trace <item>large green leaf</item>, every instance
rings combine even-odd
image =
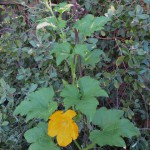
[[[84,77],[79,79],[79,85],[82,95],[85,99],[86,96],[87,98],[92,97],[100,97],[98,96],[108,97],[108,95],[105,90],[104,90],[99,86],[99,82],[97,80],[90,78],[92,77],[86,76]]]
[[[46,123],[40,123],[35,127],[34,128],[27,130],[29,131],[26,131],[24,135],[26,140],[27,140],[28,143],[31,143],[30,148],[29,146],[29,150],[60,150],[60,148],[56,146],[52,140],[47,134],[47,130],[48,128]]]
[[[21,116],[26,115],[26,121],[27,121],[34,118],[38,118],[46,120],[48,120],[48,118],[57,108],[57,103],[53,101],[54,92],[52,88],[42,88],[37,91],[30,94],[26,100],[22,101],[20,105],[18,106],[14,112],[14,115],[20,114]]]
[[[61,95],[63,98],[64,96],[64,101],[63,99],[65,107],[66,110],[72,106],[73,106],[78,103],[80,99],[79,92],[77,88],[78,87],[76,87],[72,85],[66,85],[64,89],[62,90]]]
[[[56,61],[57,65],[60,65],[62,61],[69,57],[70,56],[70,52],[71,48],[70,44],[66,42],[67,43],[63,43],[57,44],[55,45],[52,51],[52,53],[55,53],[56,55]]]
[[[79,79],[78,84],[79,82],[78,88],[72,85],[66,85],[63,90],[62,89],[61,95],[64,99],[64,103],[65,109],[67,109],[73,106],[75,106],[75,108],[87,116],[87,117],[91,122],[91,120],[93,116],[96,111],[96,110],[98,103],[97,99],[94,97],[102,96],[106,97],[108,96],[106,92],[99,86],[99,82],[96,80],[89,77],[83,77]]]
[[[105,24],[109,21],[109,18],[107,17],[102,16],[100,17],[94,17],[93,15],[89,14],[87,15],[83,18],[82,19],[77,21],[74,26],[75,29],[76,27],[79,31],[81,33],[85,36],[89,36],[95,32],[96,31],[102,30],[103,29]]]
[[[131,138],[131,137],[140,135],[138,128],[137,128],[127,119],[123,118],[123,116],[124,112],[121,110],[109,110],[105,108],[100,108],[102,109],[97,110],[95,114],[93,119],[93,123],[94,125],[98,125],[101,129],[102,130],[95,130],[91,132],[90,137],[91,141],[99,145],[100,146],[110,145],[111,146],[126,147],[125,140],[124,142],[123,137]]]
[[[82,97],[81,95],[81,101],[77,106],[76,108],[78,109],[89,118],[90,122],[93,116],[96,111],[96,109],[99,103],[98,102],[96,98],[95,97],[103,96],[104,97],[108,97],[108,95],[105,90],[104,90],[99,86],[99,82],[98,81],[87,76],[84,77],[79,79],[79,86],[81,93]]]
[[[94,113],[95,115],[96,109],[97,107],[99,103],[98,103],[97,99],[93,97],[89,97],[89,99],[87,96],[86,98],[82,98],[76,105],[76,109],[79,110],[84,114],[85,114],[90,121],[92,120]]]

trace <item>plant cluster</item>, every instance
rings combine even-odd
[[[137,2],[128,0],[108,2],[110,1],[96,0],[78,1],[64,2],[43,0],[36,6],[33,9],[23,2],[19,2],[28,13],[27,19],[20,11],[15,18],[10,12],[1,24],[1,31],[4,30],[1,36],[0,55],[0,71],[0,123],[0,149],[14,149],[18,150],[22,149],[37,150],[61,150],[72,150],[77,149],[81,150],[96,149],[102,150],[127,148],[133,150],[149,149],[150,141],[149,126],[149,103],[150,90],[149,51],[150,23],[149,1]],[[1,9],[6,10],[3,6]]]

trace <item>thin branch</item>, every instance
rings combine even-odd
[[[122,51],[120,47],[117,42],[117,39],[115,38],[116,45],[117,45],[120,51],[121,55],[123,55]],[[124,61],[123,60],[123,65],[126,71],[127,73],[128,71],[128,70],[125,65]]]
[[[101,37],[97,35],[94,35],[94,37],[98,38],[96,39],[107,40],[112,40],[116,41],[116,38],[118,40],[125,41],[126,39],[119,37]]]

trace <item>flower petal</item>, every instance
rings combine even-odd
[[[64,147],[70,144],[72,141],[73,140],[77,139],[78,135],[79,137],[78,131],[78,127],[76,123],[71,119],[75,116],[76,116],[76,112],[72,110],[69,110],[64,113],[62,112],[64,111],[56,111],[50,118],[50,120],[48,124],[48,135],[52,137],[57,136],[57,141],[60,146]]]
[[[60,119],[59,121],[56,121],[50,120],[48,124],[48,135],[52,137],[56,136],[58,134],[61,127],[60,125],[61,123]]]
[[[71,138],[72,136],[73,140],[76,140],[79,135],[78,131],[79,133],[78,129],[79,130],[77,125],[74,121],[71,126]]]
[[[56,120],[60,120],[62,116],[63,112],[64,111],[56,111],[56,112],[52,114],[49,118],[49,119],[54,120],[52,119]]]
[[[68,110],[62,115],[65,117],[69,119],[71,119],[76,116],[76,112],[72,110]]]
[[[57,137],[57,141],[60,146],[65,147],[68,145],[72,142],[72,138],[66,133],[67,134],[59,134]]]
[[[62,117],[63,111],[56,111],[54,114],[49,117],[50,119],[49,123],[48,124],[48,135],[52,137],[56,136],[59,132],[60,127],[61,129],[60,124],[62,120]]]

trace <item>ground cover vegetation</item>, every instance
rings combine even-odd
[[[36,1],[32,0],[26,1],[17,0],[10,4],[2,3],[0,6],[1,17],[2,16],[0,27],[0,128],[0,150],[78,150],[120,150],[124,149],[129,150],[149,150],[150,144],[150,117],[149,113],[150,99],[150,58],[149,54],[150,46],[150,0],[141,1],[121,0],[112,1],[96,0],[49,1],[47,0]]]

